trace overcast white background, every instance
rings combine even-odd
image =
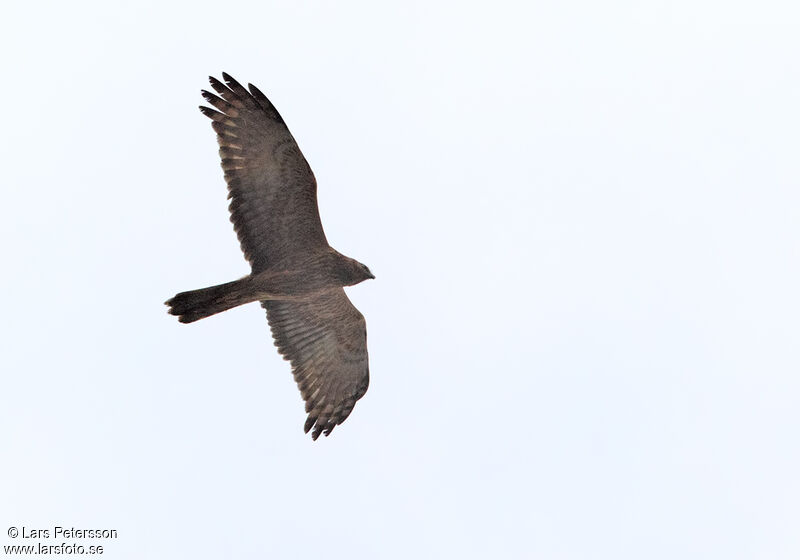
[[[800,325],[800,164],[800,21],[793,2],[612,2],[359,3],[10,3],[0,23],[2,131],[0,135],[2,289],[0,425],[0,545],[31,543],[6,537],[7,528],[116,528],[119,538],[103,542],[106,559],[287,558],[797,559],[800,555]],[[237,278],[248,271],[231,227],[214,133],[197,109],[209,75],[224,72],[259,86],[281,111],[317,176],[323,224],[333,247],[368,264],[378,278],[347,290],[368,324],[371,388],[345,423],[316,443],[302,433],[303,405],[289,369],[272,344],[263,310],[254,304],[190,325],[179,324],[161,304],[175,293]]]

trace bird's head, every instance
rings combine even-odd
[[[375,277],[367,266],[353,259],[349,259],[349,264],[347,274],[346,285],[354,285],[368,279],[374,279]]]
[[[369,279],[375,279],[375,277],[368,267],[362,263],[355,261],[357,265],[357,273],[356,275],[358,279],[356,283]]]

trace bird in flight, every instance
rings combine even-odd
[[[334,250],[328,243],[321,223],[317,202],[315,177],[281,116],[264,94],[250,83],[247,89],[227,74],[222,73],[224,83],[210,76],[210,83],[216,94],[204,90],[201,95],[212,108],[200,105],[200,111],[210,119],[220,147],[219,152],[229,193],[231,219],[243,252],[251,267],[251,273],[241,279],[202,289],[179,293],[165,303],[182,323],[190,323],[244,304],[258,301],[265,308],[274,341],[281,355],[290,362],[308,414],[304,429],[315,441],[323,432],[326,436],[349,416],[355,404],[367,391],[369,378],[365,319],[348,298],[343,288],[374,278],[367,266]]]

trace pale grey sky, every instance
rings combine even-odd
[[[7,537],[7,527],[115,527],[119,538],[102,542],[106,559],[305,558],[792,559],[800,557],[800,345],[800,159],[800,14],[793,2],[700,2],[276,3],[14,3],[0,23],[0,47],[4,53],[1,227],[4,301],[0,355],[0,546],[37,541]],[[368,264],[378,278],[347,291],[368,321],[371,387],[344,425],[316,443],[302,433],[303,405],[287,364],[278,357],[262,309],[254,304],[190,325],[180,325],[161,303],[176,292],[230,280],[248,272],[228,219],[225,188],[212,129],[197,109],[209,75],[224,72],[259,86],[281,111],[315,172],[326,235],[337,249]]]

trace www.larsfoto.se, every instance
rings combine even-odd
[[[63,542],[57,545],[53,545],[40,543],[28,545],[7,545],[3,546],[5,555],[46,555],[50,554],[55,555],[61,554],[72,555],[102,555],[104,550],[102,545],[94,545],[86,546],[75,544],[68,544]]]

